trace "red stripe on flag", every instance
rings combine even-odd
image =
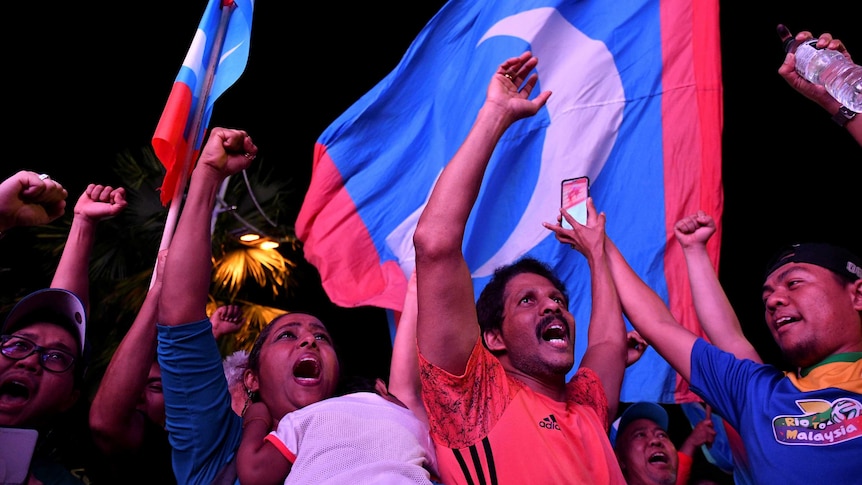
[[[188,148],[184,133],[190,114],[193,96],[188,85],[181,82],[175,82],[156,128],[152,141],[155,154],[166,168],[166,174],[162,185],[160,198],[163,205],[167,205],[172,199],[182,167],[177,160],[182,160]]]
[[[721,184],[721,100],[722,93],[718,23],[718,1],[672,1],[662,2],[661,12],[663,56],[663,106],[662,104],[666,225],[665,276],[671,313],[682,325],[697,335],[704,336],[695,312],[683,253],[674,235],[673,226],[681,218],[702,209],[714,217],[717,229],[708,246],[711,257],[717,267],[721,230],[721,218],[723,203],[723,192]],[[687,382],[677,375],[674,393],[676,403],[696,402],[700,401],[690,390]],[[695,127],[700,136],[691,136],[691,127]],[[700,163],[693,163],[691,157],[700,155]],[[690,28],[678,28],[685,24]]]
[[[406,289],[406,282],[403,271],[394,260],[381,263],[371,237],[344,185],[342,178],[324,146],[318,143],[315,148],[313,176],[295,225],[298,239],[304,243],[306,259],[317,268],[322,278],[322,286],[334,304],[345,307],[370,306],[401,310]],[[337,232],[321,229],[333,227],[342,228]]]

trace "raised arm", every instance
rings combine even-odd
[[[403,403],[423,422],[428,423],[427,413],[421,398],[421,383],[419,377],[419,368],[416,336],[417,314],[416,276],[414,271],[409,280],[404,305],[398,323],[394,340],[390,367],[388,391],[396,397]]]
[[[213,127],[192,174],[188,193],[172,239],[166,262],[162,294],[168,299],[159,307],[158,322],[163,325],[173,326],[205,319],[212,270],[210,221],[219,187],[224,179],[248,167],[258,151],[245,131]]]
[[[218,340],[225,336],[237,333],[246,324],[246,319],[243,314],[242,307],[238,305],[229,304],[231,305],[222,305],[217,308],[210,317],[214,339]]]
[[[795,90],[820,106],[831,116],[836,114],[842,105],[829,94],[823,86],[809,82],[796,72],[796,58],[794,53],[788,53],[778,71],[779,75]],[[823,33],[818,38],[816,47],[836,50],[842,53],[848,60],[852,58],[846,47],[839,39],[835,39],[830,33]],[[855,140],[862,146],[862,116],[857,115],[851,120],[847,121],[844,126]],[[791,33],[784,25],[778,25],[778,31],[779,39],[783,42],[792,37]],[[810,31],[803,31],[796,34],[795,39],[800,42],[815,38]]]
[[[598,375],[608,400],[609,408],[609,416],[615,416],[618,407],[620,391],[627,360],[627,335],[620,302],[608,264],[605,251],[605,229],[606,217],[604,213],[597,214],[591,197],[587,199],[587,224],[583,225],[574,220],[565,210],[561,209],[560,216],[568,221],[573,229],[564,229],[561,224],[542,223],[545,227],[553,231],[556,237],[561,243],[570,245],[585,257],[590,267],[592,300],[587,347],[579,366],[590,368]]]
[[[746,358],[761,363],[759,355],[744,335],[739,320],[720,283],[706,247],[708,241],[716,231],[715,220],[703,211],[698,212],[680,219],[674,226],[674,234],[683,251],[686,263],[695,310],[702,328],[712,343],[723,350],[730,352],[739,358]]]
[[[184,205],[168,249],[165,265],[157,318],[158,358],[164,390],[166,425],[172,446],[172,458],[174,473],[179,483],[211,483],[235,455],[241,436],[241,422],[232,409],[230,395],[220,354],[206,310],[213,266],[212,259],[211,222],[216,199],[222,183],[226,178],[248,167],[256,156],[257,148],[245,131],[225,128],[212,128],[192,173]],[[205,446],[206,452],[202,454],[200,446]]]
[[[416,254],[418,309],[417,335],[420,351],[428,361],[455,375],[463,373],[470,353],[479,335],[471,275],[462,252],[463,237],[469,215],[477,198],[486,168],[496,145],[505,131],[517,120],[536,114],[550,96],[550,91],[543,92],[532,100],[528,99],[538,79],[536,74],[529,75],[538,61],[529,51],[520,56],[508,59],[500,65],[492,77],[485,100],[465,140],[443,171],[419,220],[413,237]]]
[[[97,224],[102,220],[119,214],[126,206],[125,189],[93,184],[89,184],[76,203],[69,235],[50,286],[65,289],[77,294],[89,312],[89,262],[95,238]]]
[[[242,436],[237,453],[237,472],[240,483],[247,485],[282,484],[292,468],[292,464],[272,443],[265,440],[265,438],[273,427],[271,423],[271,414],[264,402],[255,402],[250,405],[243,416],[243,429]]]
[[[14,227],[33,226],[47,224],[55,220],[64,214],[68,194],[65,188],[45,174],[41,175],[31,171],[22,170],[0,182],[0,234]]]
[[[692,347],[697,337],[677,322],[664,302],[637,274],[630,266],[611,239],[607,238],[605,246],[611,271],[624,312],[637,331],[687,382],[690,377]]]
[[[678,450],[693,458],[697,449],[703,445],[710,447],[715,440],[717,434],[714,427],[711,416],[711,406],[705,405],[706,413],[705,418],[696,424],[691,432]]]
[[[95,443],[106,454],[137,450],[143,443],[147,416],[137,411],[137,406],[142,394],[147,386],[152,386],[161,394],[161,377],[150,382],[151,369],[156,366],[156,328],[155,323],[159,299],[162,287],[162,271],[168,250],[164,250],[159,254],[156,270],[156,276],[135,319],[112,356],[91,405],[89,417],[90,427]],[[159,425],[164,426],[164,406],[162,406]]]

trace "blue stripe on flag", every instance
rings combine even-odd
[[[451,0],[425,26],[394,70],[339,117],[319,137],[312,183],[296,225],[309,261],[317,265],[329,297],[340,305],[355,306],[386,293],[402,291],[413,268],[412,230],[439,173],[463,141],[484,98],[488,80],[501,61],[530,49],[539,59],[539,81],[533,92],[554,91],[546,106],[535,116],[516,123],[498,144],[466,230],[464,248],[477,296],[495,268],[526,254],[548,262],[567,283],[572,298],[571,309],[577,321],[576,358],[584,354],[590,309],[589,271],[583,256],[558,243],[540,222],[557,220],[561,179],[587,174],[593,182],[591,193],[599,210],[609,213],[607,230],[642,278],[666,300],[665,246],[676,243],[667,231],[665,177],[667,132],[663,115],[663,75],[662,8],[668,3],[685,10],[690,2],[628,1],[624,2],[521,0],[483,1]],[[675,372],[651,349],[628,371],[621,400],[675,402]],[[397,263],[403,273],[403,281],[381,271],[381,286],[363,284],[369,268]],[[702,162],[696,143],[682,142],[696,152],[672,148],[694,165]],[[367,250],[344,243],[364,235],[371,238]],[[403,292],[386,299],[396,311],[403,298]],[[700,138],[703,127],[692,125],[685,136]],[[688,183],[700,190],[699,168]],[[362,227],[344,223],[351,211]],[[341,183],[348,197],[331,197]],[[682,88],[695,91],[696,84]]]

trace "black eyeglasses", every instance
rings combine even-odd
[[[70,369],[75,362],[75,357],[68,352],[58,349],[45,348],[26,338],[15,335],[3,335],[0,339],[2,342],[2,347],[0,347],[0,352],[4,356],[14,360],[21,360],[35,353],[38,353],[40,364],[45,370],[56,373],[61,373]]]

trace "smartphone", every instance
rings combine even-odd
[[[3,473],[0,473],[0,482],[4,485],[19,485],[25,483],[28,477],[30,464],[38,436],[38,432],[33,429],[0,427],[0,467],[4,468]]]
[[[562,180],[561,185],[561,207],[565,209],[575,220],[581,224],[586,224],[587,218],[587,211],[586,204],[589,193],[589,189],[590,181],[588,176],[579,176],[581,177],[570,178]],[[564,217],[562,220],[562,227],[568,229],[573,228]]]

